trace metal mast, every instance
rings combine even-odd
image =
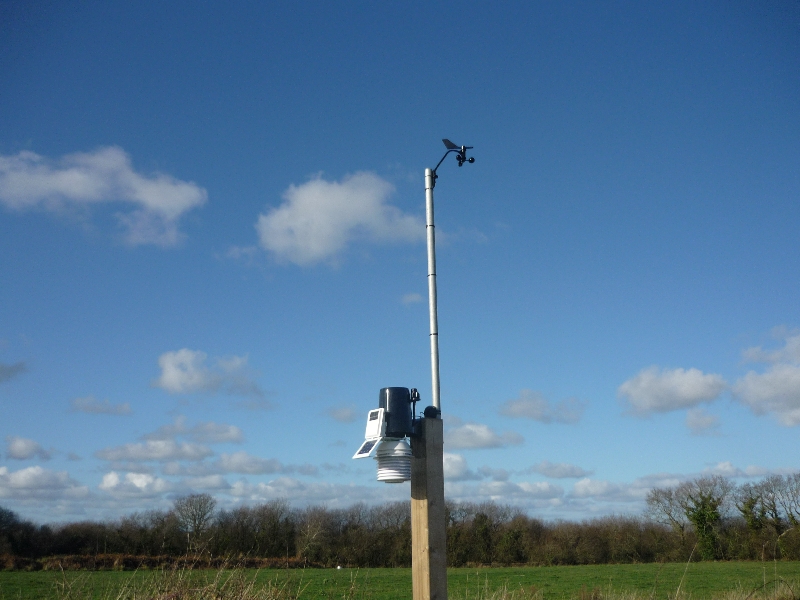
[[[441,413],[440,396],[438,326],[438,313],[435,246],[434,203],[433,192],[438,176],[436,172],[448,154],[455,151],[459,168],[466,162],[474,164],[474,157],[467,157],[465,152],[473,147],[457,146],[448,139],[442,139],[447,151],[434,169],[425,169],[426,218],[429,307],[432,391],[432,404]]]
[[[441,410],[440,403],[439,358],[438,337],[438,321],[435,240],[434,209],[433,190],[435,183],[435,171],[427,167],[425,174],[427,251],[430,334],[431,368],[432,380],[432,404],[437,410]]]

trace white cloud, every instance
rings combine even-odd
[[[636,376],[622,384],[618,389],[618,395],[627,399],[633,413],[637,415],[644,415],[654,412],[666,412],[695,406],[701,403],[715,400],[726,388],[727,384],[720,375],[706,374],[695,368],[685,370],[681,368],[671,370],[665,369],[661,370],[656,366],[652,366],[639,372]]]
[[[625,495],[625,487],[606,481],[596,480],[592,480],[587,477],[576,482],[573,487],[573,495],[579,498],[584,498],[591,497],[596,499],[606,497],[612,497],[616,498],[621,495]]]
[[[669,488],[676,487],[685,481],[692,478],[692,474],[683,474],[659,472],[659,473],[650,474],[637,478],[632,485],[634,488],[649,490],[656,487],[663,488]]]
[[[205,366],[207,354],[200,351],[194,351],[184,348],[178,351],[168,352],[161,355],[158,360],[162,373],[159,379],[154,382],[155,385],[171,393],[187,393],[199,391],[216,391],[221,383],[219,374],[214,373]]]
[[[182,436],[199,443],[213,444],[218,443],[241,443],[244,438],[242,430],[238,427],[233,425],[211,422],[204,422],[188,428],[185,416],[178,416],[172,424],[159,427],[156,431],[142,437],[147,440],[172,440]]]
[[[786,468],[770,469],[755,465],[751,465],[744,468],[737,467],[731,461],[721,461],[706,468],[701,471],[681,474],[675,473],[657,473],[644,476],[636,479],[630,484],[619,484],[619,488],[627,488],[630,496],[644,498],[649,490],[656,488],[674,488],[684,482],[701,477],[712,475],[718,475],[728,478],[760,478],[775,474],[790,474],[796,472],[796,469]]]
[[[18,362],[13,364],[8,364],[0,363],[0,383],[7,381],[27,371],[26,365],[22,362]]]
[[[115,447],[102,449],[96,452],[95,456],[103,460],[116,461],[161,461],[182,460],[199,461],[211,455],[211,450],[204,445],[192,443],[179,443],[172,440],[148,440],[143,443],[133,443]]]
[[[560,498],[563,494],[563,489],[559,486],[554,485],[548,482],[527,482],[517,483],[506,481],[493,481],[478,484],[475,490],[477,496],[486,498],[493,501],[498,502],[505,503],[514,498],[547,499]]]
[[[781,329],[776,331],[777,335],[783,334],[785,347],[772,351],[765,351],[760,347],[750,348],[743,353],[746,359],[753,361],[771,363],[770,367],[762,374],[751,370],[733,386],[733,397],[750,408],[757,415],[773,413],[781,424],[788,426],[800,425],[800,334],[788,335]]]
[[[214,469],[209,462],[192,462],[188,464],[184,464],[177,461],[168,461],[161,464],[161,470],[162,474],[172,476],[185,476],[202,477],[214,474]],[[115,464],[113,468],[121,470],[125,470],[136,471],[136,469],[127,468],[123,465],[118,466]]]
[[[0,203],[13,210],[40,209],[54,211],[69,207],[85,207],[107,202],[127,204],[132,207],[128,212],[118,213],[117,218],[126,231],[126,241],[132,245],[149,244],[164,246],[176,245],[182,237],[177,225],[181,215],[207,202],[207,192],[192,182],[181,181],[165,174],[157,173],[149,177],[141,175],[133,170],[129,156],[120,147],[104,147],[92,152],[66,155],[57,161],[51,161],[33,152],[25,151],[13,156],[0,156]]]
[[[116,471],[120,471],[138,473],[152,474],[156,471],[154,465],[146,464],[145,462],[117,460],[118,461],[111,461],[109,468]]]
[[[479,468],[475,471],[469,469],[466,459],[460,454],[445,452],[443,456],[444,478],[449,481],[473,481],[485,479],[489,479],[500,482],[504,482],[509,480],[511,473],[505,469],[492,467],[485,465]]]
[[[797,473],[798,469],[794,467],[790,467],[774,468],[770,469],[756,465],[750,465],[741,470],[743,477],[755,478],[756,477],[764,477],[775,474],[776,475],[789,475]]]
[[[423,301],[422,295],[418,293],[408,293],[404,295],[401,299],[402,303],[407,305],[410,304],[419,303]]]
[[[212,393],[222,391],[232,394],[262,396],[263,392],[252,379],[247,367],[247,356],[216,359],[215,367],[207,367],[206,362],[208,356],[205,352],[184,348],[179,350],[165,353],[159,357],[158,363],[162,371],[161,376],[152,384],[174,394],[184,394],[198,392]]]
[[[778,363],[785,363],[800,364],[800,333],[794,332],[790,334],[783,328],[776,328],[773,332],[774,336],[784,340],[784,347],[776,350],[765,350],[760,346],[748,348],[743,353],[743,358],[749,362]]]
[[[230,454],[222,454],[216,466],[226,472],[242,473],[247,474],[271,474],[283,472],[284,468],[281,462],[275,459],[266,459],[253,456],[243,451]]]
[[[718,463],[712,467],[704,470],[704,474],[719,475],[728,478],[745,476],[745,472],[739,468],[734,466],[730,461],[724,461]]]
[[[505,402],[500,409],[500,414],[514,418],[526,418],[545,423],[575,423],[579,421],[585,408],[584,404],[574,398],[565,399],[555,403],[548,402],[540,392],[527,389],[522,389],[519,398]]]
[[[363,239],[379,243],[422,240],[425,235],[425,225],[419,218],[403,213],[397,208],[386,203],[394,187],[374,173],[359,172],[344,178],[339,182],[327,181],[318,177],[298,186],[291,185],[283,194],[284,204],[259,216],[256,226],[261,246],[270,252],[279,260],[301,265],[307,265],[332,259],[341,253],[352,240]]]
[[[185,481],[186,485],[193,489],[208,490],[227,490],[231,487],[227,480],[221,475],[210,475],[194,478],[190,478]]]
[[[694,408],[687,411],[686,424],[693,435],[702,435],[712,433],[719,427],[719,418],[709,413],[701,408]]]
[[[477,475],[468,468],[466,459],[462,455],[445,452],[443,455],[443,460],[444,478],[448,480],[459,481],[481,479]]]
[[[71,401],[71,408],[73,411],[94,414],[123,415],[128,415],[132,413],[129,403],[113,404],[107,399],[101,401],[91,396],[76,398]]]
[[[790,469],[765,469],[761,467],[751,466],[741,469],[728,462],[721,462],[701,472],[679,474],[669,473],[657,473],[638,478],[631,482],[618,482],[585,477],[576,482],[565,496],[561,487],[548,482],[525,482],[499,481],[474,483],[462,480],[448,479],[445,484],[446,495],[449,500],[477,504],[491,500],[518,507],[541,518],[571,519],[603,515],[638,514],[644,510],[647,493],[655,487],[675,487],[684,482],[702,476],[717,474],[733,478],[763,477],[770,474],[791,473],[797,471]]]
[[[336,421],[344,423],[350,423],[356,421],[358,417],[355,407],[349,406],[347,407],[332,407],[327,410],[327,414]]]
[[[769,469],[755,465],[748,465],[743,471],[744,476],[749,477],[763,477],[767,476],[771,473]],[[786,469],[785,471],[778,469],[771,471],[777,474],[784,474],[791,473],[795,472],[795,469]]]
[[[126,473],[123,479],[116,471],[111,471],[103,476],[102,480],[98,487],[102,490],[111,494],[117,497],[153,497],[171,491],[175,486],[168,481],[149,474],[139,473]]]
[[[675,485],[682,480],[668,479],[658,476],[645,477],[629,482],[617,483],[604,480],[582,479],[575,483],[569,496],[570,502],[576,510],[594,512],[608,512],[612,507],[617,506],[612,512],[616,514],[620,512],[629,512],[631,504],[638,504],[644,510],[646,494],[654,487],[663,487]]]
[[[244,438],[242,430],[238,427],[234,425],[210,422],[205,422],[197,425],[190,429],[188,433],[189,437],[197,442],[213,444],[220,443],[241,443]]]
[[[0,498],[17,499],[39,499],[80,498],[88,495],[88,489],[69,477],[68,472],[57,472],[44,469],[39,466],[32,466],[12,473],[7,467],[0,467]]]
[[[444,444],[447,449],[455,449],[497,448],[512,445],[522,444],[524,440],[520,434],[510,431],[501,433],[497,433],[485,424],[473,423],[464,423],[457,426],[445,429],[444,436]]]
[[[742,469],[734,465],[729,461],[722,461],[703,470],[701,476],[714,475],[719,475],[728,478],[761,478],[776,474],[791,474],[796,472],[796,469],[787,468],[769,469],[755,465],[750,465]]]
[[[254,456],[242,451],[230,454],[222,454],[219,459],[211,466],[216,470],[226,473],[261,474],[266,474],[281,473],[285,474],[298,473],[305,475],[315,475],[319,472],[315,466],[306,464],[304,465],[286,465],[275,459],[266,459]]]
[[[753,412],[759,415],[770,413],[774,413],[780,423],[786,426],[795,426],[800,424],[800,366],[789,364],[778,364],[769,368],[767,372],[759,374],[753,371],[748,372],[745,377],[737,381],[733,388],[733,394],[736,399],[750,407]]]
[[[302,506],[323,504],[329,508],[342,508],[349,507],[358,502],[375,504],[391,501],[407,501],[409,496],[409,484],[382,485],[362,486],[321,482],[305,482],[289,477],[279,477],[266,483],[262,482],[255,484],[242,480],[233,483],[229,492],[232,496],[251,502],[260,502],[276,499],[287,499],[295,506]]]
[[[519,487],[525,494],[534,498],[545,499],[552,499],[561,497],[563,494],[563,489],[559,486],[546,482],[520,482]]]
[[[347,508],[358,502],[375,505],[388,501],[408,501],[409,488],[405,485],[389,486],[370,482],[372,474],[365,480],[359,475],[357,481],[365,484],[306,481],[287,475],[292,466],[283,466],[272,481],[258,483],[250,473],[238,481],[229,483],[225,473],[214,472],[215,464],[205,463],[205,468],[195,469],[196,463],[169,473],[159,475],[110,466],[95,494],[78,485],[65,474],[52,474],[40,469],[29,470],[15,477],[14,488],[9,486],[8,469],[0,467],[0,503],[15,510],[24,505],[26,514],[41,521],[53,520],[54,515],[71,515],[72,520],[86,518],[87,510],[113,518],[141,509],[141,502],[146,499],[148,507],[169,509],[174,495],[203,491],[214,493],[223,508],[238,506],[244,501],[256,503],[283,497],[293,506],[323,505],[329,508]],[[448,478],[444,484],[448,500],[477,504],[491,500],[515,507],[544,519],[578,519],[602,515],[637,514],[644,510],[646,493],[653,487],[671,487],[701,475],[721,474],[727,477],[763,477],[772,473],[790,473],[794,470],[769,470],[758,467],[737,468],[726,461],[710,467],[701,473],[672,474],[664,473],[649,475],[630,482],[620,482],[586,479],[565,494],[562,487],[546,481],[473,480]],[[486,476],[485,469],[478,469],[478,476]]]
[[[508,481],[511,475],[511,473],[505,469],[501,468],[497,468],[484,465],[477,470],[478,474],[483,477],[489,478],[495,481]]]
[[[587,477],[593,473],[577,466],[566,463],[552,463],[546,460],[540,462],[525,471],[528,472],[537,473],[552,478],[574,478]]]
[[[467,503],[473,505],[491,501],[517,507],[526,512],[540,516],[547,514],[552,515],[548,510],[555,509],[564,503],[564,492],[562,488],[545,482],[526,482],[516,483],[505,481],[497,481],[476,483],[468,482],[445,481],[445,495],[448,500],[458,503]]]
[[[31,439],[14,436],[6,436],[7,448],[7,457],[11,459],[20,460],[28,460],[33,458],[37,458],[41,460],[49,460],[51,457],[51,453],[47,451],[38,443]]]

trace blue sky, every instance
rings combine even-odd
[[[445,421],[446,495],[453,500],[508,502],[544,519],[640,513],[647,489],[714,472],[741,481],[798,470],[797,433],[800,422],[800,253],[800,6],[795,2],[413,3],[62,3],[0,2],[0,504],[38,521],[112,518],[138,510],[167,507],[182,493],[210,492],[223,508],[284,497],[294,504],[336,507],[409,498],[408,485],[377,484],[372,461],[351,461],[381,386],[417,387],[430,403],[423,172],[443,155],[442,137],[474,147],[475,163],[459,169],[451,156],[441,167],[436,195],[442,406]]]

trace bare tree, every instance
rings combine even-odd
[[[677,488],[653,488],[648,493],[646,498],[647,510],[647,515],[655,521],[671,527],[679,536],[682,544],[685,539],[686,529],[689,523]]]
[[[736,506],[751,530],[758,531],[766,529],[774,534],[775,549],[783,552],[783,541],[785,536],[800,526],[800,473],[785,476],[772,475],[757,483],[748,483],[741,486],[738,491],[736,499]]]
[[[748,482],[740,486],[737,490],[734,499],[735,505],[738,510],[745,521],[749,529],[756,531],[763,529],[767,522],[767,511],[765,506],[763,489],[761,483],[750,483]]]
[[[275,499],[253,508],[252,512],[258,551],[263,556],[277,557],[287,555],[294,542],[294,530],[289,520],[290,511],[288,502],[284,499]]]
[[[216,501],[211,495],[205,493],[189,495],[179,498],[174,502],[174,510],[182,530],[186,532],[188,549],[195,552],[201,549],[203,538],[211,523],[216,505]]]
[[[776,493],[776,500],[786,520],[790,526],[795,528],[800,527],[800,473],[796,473],[779,478],[781,483],[777,486]],[[771,480],[779,477],[775,475]]]
[[[668,525],[678,532],[683,544],[687,527],[691,523],[698,539],[698,550],[704,559],[713,559],[718,551],[717,540],[719,527],[723,519],[728,515],[734,486],[730,481],[720,476],[707,476],[685,482],[675,488],[656,488],[651,490],[646,497],[648,512],[654,520]]]
[[[297,551],[299,556],[307,561],[321,562],[329,541],[330,515],[325,507],[309,507],[297,513],[298,528],[297,535]]]

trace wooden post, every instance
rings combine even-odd
[[[411,500],[412,563],[413,600],[447,600],[446,545],[446,536],[443,471],[443,423],[441,418],[423,418],[420,422],[420,437],[411,439],[412,453]]]

